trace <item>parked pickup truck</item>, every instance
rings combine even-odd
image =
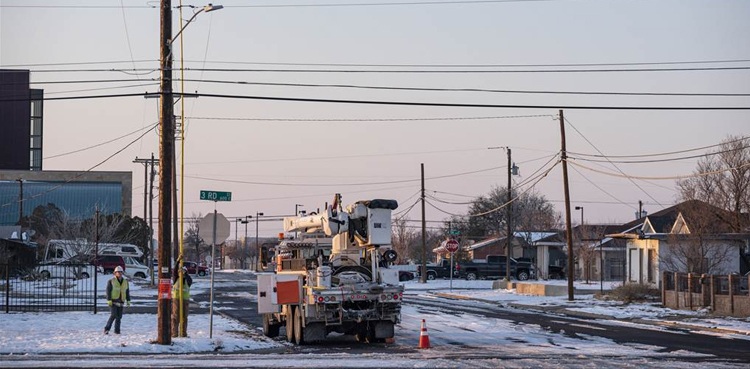
[[[468,280],[474,280],[482,278],[494,279],[506,277],[506,257],[498,255],[491,255],[487,257],[485,262],[462,262],[455,265],[460,278],[464,278]],[[535,270],[531,263],[522,261],[511,258],[510,263],[510,275],[519,280],[527,280],[535,275]]]
[[[450,260],[444,259],[440,263],[436,264],[426,264],[427,273],[426,275],[428,280],[433,280],[439,278],[450,278],[451,275],[450,270]],[[418,268],[421,277],[422,268],[421,264]],[[454,272],[454,277],[457,277],[457,272]]]

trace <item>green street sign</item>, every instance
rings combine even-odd
[[[219,201],[231,201],[231,192],[214,191],[206,190],[200,190],[200,200]]]
[[[450,235],[460,235],[460,231],[458,230],[451,230],[450,233]]]

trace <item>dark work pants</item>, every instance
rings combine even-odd
[[[111,311],[110,316],[105,327],[105,330],[108,331],[112,328],[112,324],[114,321],[114,333],[119,334],[121,326],[121,320],[123,313],[123,307],[121,303],[115,303],[110,307]],[[115,305],[118,304],[119,306]]]

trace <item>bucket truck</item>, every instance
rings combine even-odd
[[[343,208],[340,195],[336,194],[333,203],[317,214],[284,218],[284,231],[302,234],[298,239],[283,240],[276,248],[274,273],[258,273],[258,312],[263,315],[263,333],[269,337],[278,337],[281,327],[285,327],[287,341],[299,344],[323,341],[330,332],[354,335],[359,341],[382,342],[394,337],[394,325],[400,322],[400,313],[404,287],[399,284],[398,271],[387,267],[398,257],[391,247],[391,212],[398,206],[396,201],[379,199],[360,201]]]

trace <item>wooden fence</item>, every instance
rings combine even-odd
[[[744,277],[737,275],[713,275],[670,272],[663,272],[661,286],[662,302],[663,306],[674,309],[695,310],[707,308],[716,315],[741,317],[750,317],[750,292],[748,288],[750,281],[750,276]]]

